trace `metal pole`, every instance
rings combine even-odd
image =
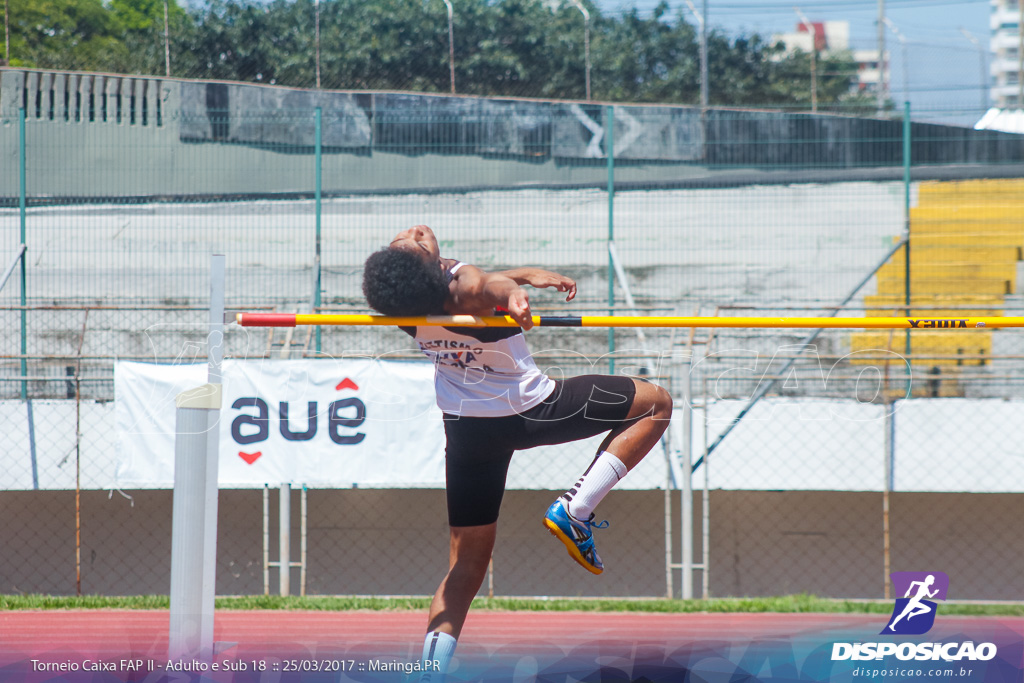
[[[29,451],[30,457],[32,486],[33,490],[39,490],[38,464],[38,460],[33,403],[31,400],[26,399],[25,401],[29,442]]]
[[[168,656],[173,660],[187,660],[212,650],[212,640],[208,642],[203,639],[203,622],[207,616],[212,616],[212,610],[207,610],[203,600],[205,526],[204,493],[206,485],[206,432],[209,428],[210,414],[219,403],[219,392],[215,395],[210,389],[210,385],[203,385],[206,395],[195,392],[185,392],[177,397],[174,486],[172,513],[172,543]]]
[[[811,96],[812,112],[817,112],[817,80],[816,73],[817,37],[815,27],[806,17],[799,7],[793,7],[796,13],[804,25],[810,33],[811,37],[810,67],[811,75]]]
[[[75,493],[75,529],[76,539],[75,544],[76,558],[75,562],[76,570],[76,595],[81,596],[81,590],[81,435],[81,371],[82,349],[87,328],[89,309],[86,309],[83,318],[83,322],[76,355],[76,363],[74,372],[75,384],[76,420],[75,431],[75,478],[76,482]]]
[[[221,383],[223,354],[226,260],[224,255],[216,254],[211,257],[211,287],[208,350],[208,382],[217,384]]]
[[[614,240],[614,195],[615,191],[614,180],[614,114],[612,106],[608,104],[605,108],[605,130],[607,163],[608,233],[607,238],[610,245]],[[615,299],[614,293],[615,266],[611,250],[609,251],[608,272],[608,298],[609,316],[613,316]],[[615,344],[614,329],[609,329],[608,333],[609,363],[609,372],[614,374],[615,366],[613,354],[615,350]]]
[[[708,0],[703,0],[701,16],[701,24],[700,28],[701,32],[700,48],[702,64],[701,65],[702,74],[701,83],[701,98],[702,108],[706,115],[706,110],[709,105],[709,63],[707,27],[708,23]]]
[[[681,592],[682,599],[693,599],[693,501],[692,478],[693,474],[692,463],[692,389],[691,385],[692,351],[686,350],[681,359],[683,363],[682,372],[682,398],[683,402],[681,442],[678,449],[680,459],[682,463],[681,502],[680,518],[681,522]]]
[[[674,598],[673,575],[673,568],[672,515],[672,490],[676,488],[675,484],[677,480],[673,472],[673,454],[666,449],[665,476],[665,484],[663,494],[664,520],[664,545],[665,555],[666,599]],[[662,439],[663,448],[668,449],[667,439]]]
[[[316,0],[315,5],[315,74],[316,88],[318,91],[321,87],[321,61],[320,38],[320,5],[319,0]]]
[[[321,305],[321,291],[322,217],[322,107],[318,106],[315,110],[315,262],[313,312],[318,312]],[[318,356],[322,349],[322,340],[321,327],[317,325],[315,333],[315,350]]]
[[[702,597],[705,601],[710,598],[710,493],[709,479],[710,451],[708,445],[708,429],[709,417],[707,383],[706,377],[703,384],[703,405],[704,409],[703,420],[703,454],[701,458],[707,463],[704,469],[702,500]]]
[[[894,445],[894,404],[886,399],[883,407],[886,411],[884,418],[884,453],[883,510],[883,573],[884,599],[889,600],[891,597],[889,576],[891,572],[891,540],[890,517],[890,493],[892,488]]]
[[[269,595],[270,577],[269,542],[269,500],[270,496],[269,491],[269,486],[264,483],[263,492],[263,567],[264,589],[264,595]]]
[[[450,85],[450,91],[453,96],[456,92],[455,80],[453,24],[453,7],[450,0],[444,0],[446,7],[448,18],[449,57]]]
[[[81,557],[81,434],[81,383],[80,379],[81,361],[79,357],[77,365],[75,380],[76,423],[75,444],[75,557],[76,583],[76,596],[82,596],[81,585],[82,572]]]
[[[580,0],[572,0],[573,3],[582,14],[584,18],[585,26],[584,37],[585,59],[585,98],[588,103],[591,99],[591,72],[590,49],[590,12],[585,8]]]
[[[904,238],[905,243],[904,254],[904,281],[905,315],[909,317],[911,313],[911,265],[910,216],[911,176],[911,132],[910,101],[905,101],[904,105],[903,128],[903,174],[904,196]],[[908,358],[911,354],[911,344],[910,329],[905,332],[905,352]]]
[[[289,483],[282,483],[280,487],[279,504],[279,585],[281,596],[290,596],[290,591],[290,496],[291,488]]]
[[[707,0],[703,4],[703,13],[698,11],[691,0],[686,0],[687,5],[698,22],[699,38],[700,89],[700,95],[702,142],[705,149],[703,155],[706,159],[707,125],[707,111],[709,103],[708,64],[707,41],[706,23],[704,17],[707,12]]]
[[[15,257],[11,262],[0,278],[0,289],[1,291],[13,273],[14,269],[18,266],[20,261],[21,261],[26,250],[26,244],[21,244]]]
[[[22,106],[19,110],[19,200],[20,242],[23,246],[27,244],[27,193],[26,166],[27,162],[26,145],[26,109]],[[20,320],[20,368],[22,378],[27,377],[27,279],[26,260],[23,252],[20,262],[20,303],[21,307]],[[28,397],[27,380],[22,380],[20,388],[21,399],[26,401]]]
[[[164,41],[165,63],[165,76],[170,77],[170,62],[169,39],[169,17],[168,4],[167,0],[164,0],[163,4],[164,16]]]
[[[207,656],[211,656],[214,632],[214,607],[216,588],[216,560],[219,481],[220,403],[218,399],[216,410],[209,411],[206,450],[205,510],[206,516],[203,555],[203,615],[201,636]],[[224,330],[226,273],[226,260],[224,255],[214,254],[211,258],[211,283],[208,356],[208,383],[221,389],[222,381],[223,343]]]
[[[589,12],[585,12],[585,59],[586,99],[589,103],[591,99],[591,69],[590,46],[590,19]]]
[[[307,565],[307,529],[308,511],[307,486],[303,484],[300,495],[300,596],[305,597],[306,593]]]
[[[886,76],[885,31],[885,0],[878,0],[877,36],[878,56],[878,86],[876,91],[877,105],[877,115],[882,116],[885,110],[886,90],[887,81]]]
[[[172,516],[172,544],[169,635],[169,655],[171,659],[200,658],[207,661],[212,658],[213,642],[218,492],[219,413],[222,396],[221,377],[223,340],[225,260],[223,255],[213,255],[211,263],[211,284],[208,359],[208,384],[178,394],[176,401],[175,471]]]

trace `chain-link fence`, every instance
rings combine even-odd
[[[205,359],[210,253],[227,255],[227,305],[231,310],[366,311],[360,290],[362,261],[400,229],[423,222],[437,230],[443,254],[490,269],[529,264],[557,270],[578,280],[580,296],[570,305],[542,291],[533,300],[538,311],[605,314],[814,316],[911,314],[923,318],[1015,314],[1021,309],[1016,276],[1024,239],[1014,178],[1023,176],[1019,136],[908,121],[743,110],[591,105],[387,94],[313,93],[276,88],[5,69],[0,76],[0,202],[0,249],[13,270],[0,295],[4,352],[0,375],[0,424],[8,438],[0,503],[5,516],[0,592],[163,593],[169,584],[171,495],[165,488],[119,488],[124,466],[115,363],[138,361],[184,366]],[[887,570],[933,567],[956,576],[957,598],[1018,599],[1020,542],[1006,529],[1019,528],[1023,479],[1015,415],[1022,393],[1018,335],[1009,329],[887,332],[833,331],[814,337],[785,330],[537,330],[529,338],[542,368],[574,374],[587,371],[644,373],[665,384],[678,400],[676,417],[693,410],[693,533],[697,591],[716,596],[809,592],[840,597],[882,597]],[[490,581],[483,590],[499,595],[680,595],[681,443],[678,433],[603,503],[600,512],[614,523],[599,539],[609,572],[595,582],[583,581],[538,523],[548,502],[587,467],[593,442],[551,455],[531,450],[514,458]],[[427,594],[447,567],[444,498],[439,488],[308,488],[305,515],[292,495],[292,538],[305,541],[307,593]],[[278,557],[276,481],[265,509],[260,487],[221,490],[218,592],[262,593],[267,562]],[[382,328],[259,330],[231,327],[225,341],[228,358],[327,362],[348,356],[418,357],[404,333]],[[678,362],[683,350],[694,352],[691,366]],[[681,401],[688,380],[694,400]]]

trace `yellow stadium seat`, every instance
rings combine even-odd
[[[1021,250],[1020,246],[1006,245],[976,245],[967,240],[960,244],[950,244],[945,241],[936,239],[931,242],[918,240],[912,235],[911,242],[910,257],[912,266],[919,264],[964,264],[968,263],[983,264],[999,263],[1012,264],[1019,260]],[[892,260],[897,263],[903,263],[902,252]]]
[[[1018,263],[1024,256],[1024,179],[921,182],[918,187],[918,206],[910,209],[909,243],[910,277],[910,317],[947,318],[1003,315],[1004,297],[1016,290]],[[960,388],[956,380],[957,367],[987,365],[992,349],[992,330],[958,330],[936,331],[912,330],[909,336],[915,395],[959,396]],[[859,365],[887,364],[887,372],[900,372],[908,334],[901,330],[867,330],[850,333],[852,363]],[[865,314],[873,317],[906,316],[906,252],[898,252],[876,273],[877,295],[864,296]]]
[[[910,317],[1002,316],[1004,299],[1000,296],[912,295],[910,303]],[[892,294],[888,295],[869,295],[864,297],[865,315],[869,317],[903,317],[905,309],[904,294]]]
[[[938,233],[924,234],[920,231],[912,230],[910,237],[911,256],[913,260],[915,250],[937,248],[941,249],[978,248],[994,247],[1007,250],[1005,258],[1009,260],[1021,260],[1024,256],[1024,238],[1018,239],[997,233],[964,233],[946,234]],[[900,259],[903,252],[898,252],[894,259]]]
[[[1012,282],[1007,279],[995,277],[983,278],[919,277],[914,275],[912,270],[910,285],[912,295],[960,294],[983,295],[1003,295],[1013,293]],[[877,294],[899,294],[905,292],[905,278],[901,275],[877,278]]]
[[[974,281],[987,279],[1004,280],[1009,283],[1006,293],[1013,293],[1016,289],[1017,265],[1015,261],[999,263],[999,262],[979,264],[961,263],[944,263],[940,264],[924,263],[916,263],[912,260],[910,269],[912,290],[916,281],[926,281],[946,279],[958,282],[965,288],[963,292],[967,294],[971,292],[970,285]],[[904,279],[905,265],[901,259],[884,264],[877,272],[878,279]],[[922,293],[939,293],[923,291]]]
[[[978,201],[989,201],[1012,200],[1024,198],[1024,179],[982,179],[959,181],[929,181],[920,183],[918,187],[919,204],[950,201],[969,203],[974,203]]]
[[[990,361],[992,346],[992,331],[970,330],[929,331],[910,331],[911,352],[910,361],[912,366],[984,366]],[[850,363],[858,365],[879,365],[888,362],[890,367],[902,364],[894,355],[904,357],[906,336],[904,330],[895,330],[892,335],[887,331],[867,331],[850,333],[851,351]]]

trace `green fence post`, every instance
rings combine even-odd
[[[20,238],[21,244],[27,244],[26,237],[26,111],[23,106],[19,111],[19,198]],[[20,352],[21,356],[20,365],[22,379],[27,377],[27,298],[26,293],[27,277],[25,252],[23,252],[20,261],[20,303],[21,307]],[[27,401],[28,395],[26,379],[21,380],[21,398]]]
[[[315,274],[314,311],[318,312],[321,305],[321,219],[322,213],[321,209],[322,183],[322,107],[317,106],[315,110],[315,227],[316,231],[315,260],[316,273]],[[321,352],[321,327],[317,326],[315,332],[315,350],[318,357]]]
[[[605,125],[607,168],[608,222],[608,241],[609,245],[614,241],[614,135],[613,130],[614,120],[613,107],[609,104],[605,109]],[[614,264],[610,249],[608,255],[608,299],[609,315],[615,315],[614,307],[615,295],[614,291],[615,279]],[[615,350],[614,328],[608,328],[609,368],[610,374],[615,372],[615,361],[612,355]]]
[[[903,127],[903,174],[904,196],[904,232],[906,239],[904,251],[905,280],[904,284],[905,306],[905,315],[910,318],[911,312],[911,264],[910,255],[911,249],[910,238],[911,159],[911,133],[910,102],[906,100],[904,104]],[[909,328],[905,333],[905,352],[908,357],[911,353],[911,336]],[[908,379],[908,393],[910,388]]]

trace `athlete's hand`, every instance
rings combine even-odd
[[[507,309],[510,315],[520,326],[524,330],[528,330],[533,327],[532,314],[528,295],[526,291],[520,287],[516,287],[509,294]]]
[[[575,297],[577,290],[576,282],[572,279],[552,272],[542,271],[535,275],[534,280],[531,285],[538,288],[553,288],[560,292],[569,292],[565,301],[570,301]]]
[[[554,286],[558,292],[567,292],[566,302],[571,301],[576,296],[577,288],[575,281],[567,277],[559,275],[558,277],[558,282]]]

